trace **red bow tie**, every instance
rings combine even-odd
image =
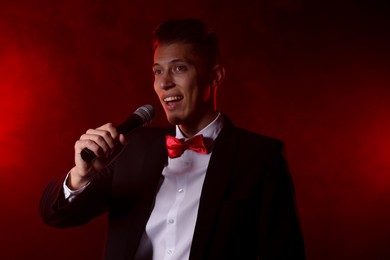
[[[166,138],[166,144],[168,152],[168,157],[173,158],[180,157],[185,150],[189,149],[202,154],[207,154],[207,149],[205,145],[204,146],[203,136],[201,135],[197,135],[185,141],[183,140],[178,139],[172,136],[167,135]]]

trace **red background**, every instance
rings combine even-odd
[[[287,146],[287,155],[295,182],[298,206],[309,259],[389,259],[390,220],[390,135],[389,24],[388,9],[383,5],[342,2],[287,0],[265,1],[163,1],[154,3],[139,0],[133,1],[2,1],[0,7],[0,204],[0,259],[99,259],[104,245],[106,222],[104,215],[83,227],[64,230],[53,229],[42,224],[37,210],[41,192],[50,180],[65,173],[72,165],[74,141],[87,129],[98,126],[108,121],[119,123],[139,106],[149,102],[158,109],[154,125],[166,124],[164,115],[153,92],[151,33],[156,24],[164,19],[190,16],[200,18],[212,26],[219,35],[228,76],[220,89],[219,108],[228,114],[236,125],[284,140]]]

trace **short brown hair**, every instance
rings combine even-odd
[[[189,19],[175,20],[168,20],[157,26],[153,33],[153,51],[160,45],[164,44],[181,43],[192,44],[210,70],[215,65],[221,62],[220,57],[220,52],[218,40],[215,32],[204,23],[198,19],[188,18]]]

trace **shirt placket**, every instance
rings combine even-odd
[[[175,177],[176,181],[175,197],[175,201],[174,203],[168,212],[166,222],[166,248],[165,255],[164,259],[166,260],[170,259],[174,259],[174,255],[176,248],[178,236],[177,238],[177,231],[178,221],[177,217],[180,210],[180,207],[185,197],[186,192],[187,188],[187,176],[185,172],[189,166],[189,162],[182,158],[183,160],[183,173]]]

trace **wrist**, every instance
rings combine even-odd
[[[88,184],[91,180],[91,174],[83,175],[79,174],[76,167],[73,167],[66,181],[66,185],[72,190],[77,190],[82,188]]]

